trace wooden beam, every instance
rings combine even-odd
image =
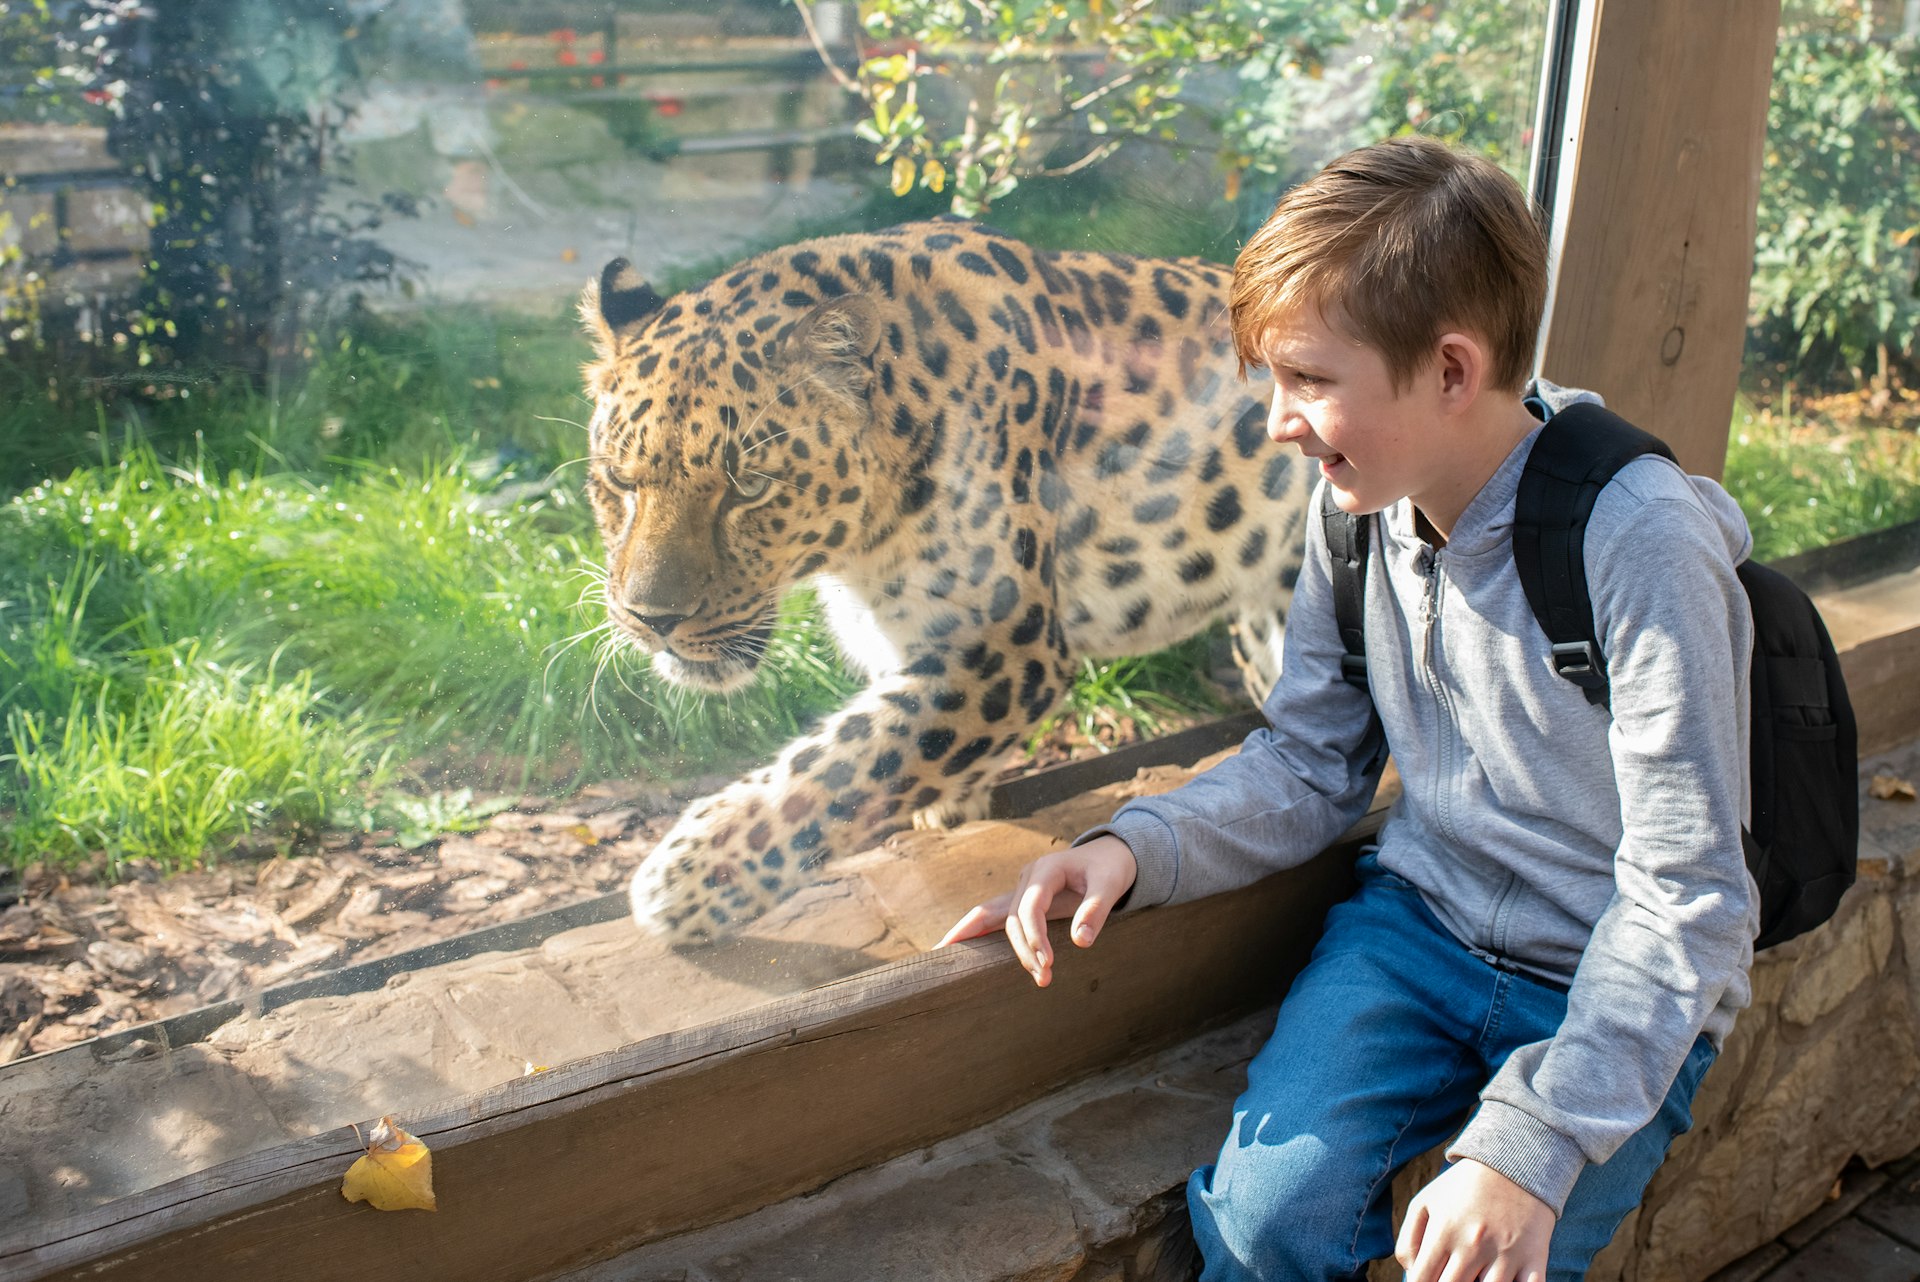
[[[1856,715],[1859,753],[1863,758],[1911,741],[1920,725],[1920,680],[1913,675],[1920,670],[1920,625],[1869,639],[1840,650],[1839,655]]]
[[[1589,57],[1579,109],[1578,160],[1562,185],[1557,271],[1543,348],[1542,371],[1550,379],[1599,391],[1618,412],[1668,441],[1688,470],[1718,477],[1722,469],[1743,344],[1779,0],[1591,0],[1597,11],[1586,32]]]

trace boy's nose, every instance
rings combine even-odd
[[[1305,433],[1305,422],[1300,416],[1291,412],[1282,393],[1277,388],[1271,399],[1267,425],[1267,434],[1275,443],[1284,444],[1299,440]]]

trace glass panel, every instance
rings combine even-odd
[[[1920,517],[1920,449],[1915,448],[1915,333],[1920,320],[1920,243],[1920,7],[1841,0],[1788,0],[1782,12],[1761,188],[1751,314],[1740,399],[1728,449],[1727,482],[1755,529],[1757,556],[1770,559]]]
[[[1283,189],[1344,148],[1405,128],[1461,139],[1525,174],[1545,4],[1143,0],[707,4],[394,0],[0,4],[5,314],[0,670],[9,754],[1,767],[0,1222],[44,1223],[272,1143],[390,1112],[406,1116],[516,1075],[722,1015],[925,947],[989,883],[929,836],[882,845],[890,830],[980,817],[1006,772],[1105,750],[1242,704],[1216,618],[1239,601],[1270,623],[1299,537],[1304,476],[1263,437],[1262,385],[1236,382],[1218,310],[1227,262]],[[650,933],[632,928],[624,888],[639,868]],[[952,224],[881,230],[955,211],[1004,230]]]

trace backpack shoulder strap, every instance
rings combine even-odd
[[[1365,655],[1364,616],[1366,566],[1370,550],[1370,527],[1368,519],[1344,513],[1335,504],[1330,487],[1323,487],[1321,517],[1330,554],[1331,582],[1337,626],[1345,651],[1340,664],[1344,680],[1362,690],[1369,690]]]
[[[1601,491],[1622,466],[1649,452],[1673,460],[1672,451],[1661,441],[1600,406],[1580,402],[1551,415],[1532,446],[1517,490],[1512,540],[1516,569],[1533,614],[1550,641],[1553,670],[1583,689],[1590,704],[1605,705],[1608,700],[1605,660],[1596,633],[1584,559],[1584,537],[1589,518]]]

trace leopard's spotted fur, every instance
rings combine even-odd
[[[587,374],[595,402],[588,487],[608,552],[607,609],[618,632],[648,652],[665,678],[714,691],[749,681],[788,587],[812,578],[839,643],[872,684],[762,769],[694,805],[635,875],[631,902],[641,925],[691,941],[727,932],[792,893],[831,855],[864,848],[915,819],[949,820],[983,813],[984,779],[1061,697],[1081,656],[1138,653],[1165,646],[1238,609],[1256,628],[1253,681],[1271,680],[1278,619],[1294,584],[1311,476],[1297,456],[1266,441],[1264,407],[1235,376],[1224,316],[1225,268],[1206,262],[1036,250],[983,226],[946,220],[805,242],[751,259],[703,287],[662,300],[617,260],[582,301],[599,353]]]

